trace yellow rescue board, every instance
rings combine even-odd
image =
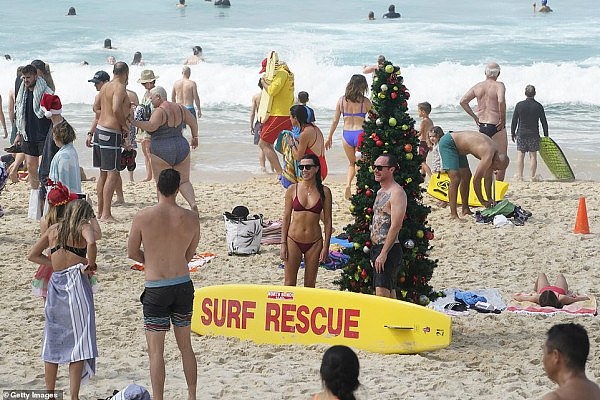
[[[332,290],[298,287],[259,285],[223,285],[206,287],[195,290],[195,294],[191,330],[201,335],[218,335],[250,340],[258,343],[281,344],[309,344],[345,345],[377,353],[413,354],[448,347],[451,341],[451,317],[419,305],[377,296]]]
[[[259,122],[263,123],[269,118],[272,102],[272,97],[268,94],[266,89],[264,87],[261,93],[261,97],[258,110],[258,118]],[[267,59],[267,63],[265,72],[263,76],[267,83],[270,84],[274,76],[276,63],[278,62],[278,54],[274,51],[272,51]]]
[[[427,193],[437,199],[448,202],[448,194],[450,179],[446,173],[433,173],[428,184]],[[495,180],[495,200],[498,201],[503,199],[508,189],[508,183]],[[473,180],[471,179],[469,191],[469,197],[468,202],[469,206],[482,207],[481,203],[478,199],[473,188]],[[487,195],[482,181],[482,189],[484,197],[487,198]],[[462,204],[462,199],[459,192],[457,204]]]

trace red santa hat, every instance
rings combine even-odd
[[[42,97],[40,105],[43,110],[46,117],[49,118],[53,115],[61,114],[62,110],[62,105],[59,97],[55,95],[45,93]]]
[[[52,187],[49,191],[47,197],[49,205],[54,207],[58,206],[63,205],[71,201],[78,199],[78,195],[75,193],[71,193],[67,187],[60,182],[54,182],[48,179],[48,185]]]

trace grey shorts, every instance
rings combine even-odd
[[[120,161],[122,138],[122,133],[113,129],[105,128],[99,125],[97,125],[93,140],[93,166],[103,171],[117,171],[120,165]]]
[[[517,150],[521,152],[535,152],[539,151],[540,147],[540,137],[523,137],[517,136],[516,142],[517,146]]]

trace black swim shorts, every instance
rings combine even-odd
[[[194,287],[192,281],[190,281],[174,285],[155,287],[146,287],[140,298],[143,305],[144,323],[145,330],[152,331],[169,331],[171,321],[175,327],[182,327],[189,326],[191,323],[194,295]]]
[[[381,274],[374,270],[373,283],[374,287],[382,287],[391,290],[395,290],[403,256],[401,243],[395,243],[388,253],[386,261],[384,265],[384,270]],[[371,263],[374,267],[375,260],[380,255],[383,245],[376,245],[371,248],[370,257]]]
[[[479,128],[479,132],[483,133],[489,137],[493,137],[498,131],[498,130],[495,124],[485,123],[480,123]]]
[[[107,128],[97,125],[93,140],[93,166],[100,169],[102,171],[117,171],[120,165],[120,161],[122,140],[122,133],[116,130]]]

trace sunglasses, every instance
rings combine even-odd
[[[382,165],[373,165],[373,168],[378,171],[382,171],[385,168],[390,168],[394,166]]]
[[[314,167],[316,167],[316,165],[312,164],[304,164],[306,165],[301,164],[299,165],[298,166],[299,170],[309,170]]]

